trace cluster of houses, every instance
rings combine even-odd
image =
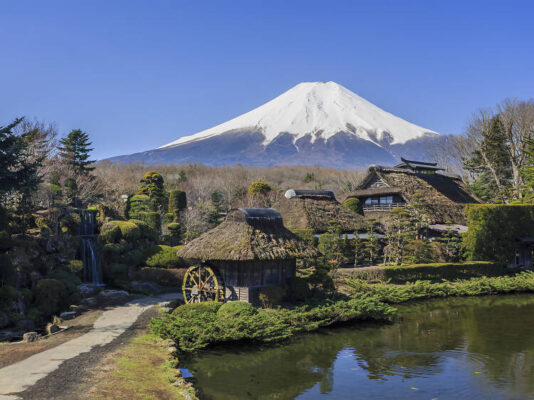
[[[435,163],[421,162],[402,159],[402,163],[394,167],[370,166],[361,184],[349,197],[357,198],[363,206],[363,216],[339,204],[332,191],[289,189],[272,209],[240,209],[231,211],[222,223],[184,246],[177,254],[182,258],[194,261],[198,264],[189,269],[184,278],[183,289],[185,298],[189,303],[210,300],[234,301],[239,300],[258,304],[260,290],[267,286],[279,285],[296,274],[296,259],[314,257],[318,255],[317,251],[291,231],[298,230],[311,230],[317,235],[328,231],[334,221],[343,234],[351,235],[364,227],[364,216],[382,221],[392,209],[409,205],[418,198],[416,194],[424,194],[430,219],[430,229],[437,234],[450,230],[459,233],[467,231],[464,209],[466,204],[480,202],[460,177],[448,174]],[[530,265],[530,247],[526,246],[520,247],[529,249],[519,252],[517,262]]]

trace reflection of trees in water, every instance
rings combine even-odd
[[[242,346],[209,351],[187,362],[187,366],[193,373],[204,398],[209,399],[292,399],[304,391],[311,388],[319,382],[321,392],[331,391],[333,386],[333,377],[332,366],[337,354],[343,347],[343,341],[334,334],[324,332],[300,337],[287,344],[276,346]]]
[[[534,334],[525,336],[525,327],[530,326],[534,329],[534,295],[499,297],[461,298],[421,302],[401,307],[399,321],[390,325],[360,324],[349,327],[326,330],[300,337],[286,344],[265,347],[241,346],[209,351],[192,359],[188,366],[193,372],[206,399],[292,399],[318,383],[322,394],[332,391],[334,383],[334,362],[339,352],[348,347],[352,348],[358,366],[368,372],[368,378],[374,380],[394,375],[408,378],[416,376],[438,374],[442,372],[443,358],[456,358],[459,363],[467,365],[469,370],[483,373],[474,377],[486,385],[486,380],[502,386],[503,380],[510,382],[517,392],[510,395],[517,397],[534,394]]]

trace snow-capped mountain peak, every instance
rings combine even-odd
[[[209,138],[232,131],[260,132],[264,137],[263,145],[267,145],[283,133],[289,133],[294,137],[294,141],[309,134],[312,144],[318,136],[326,141],[338,133],[344,132],[379,145],[386,136],[389,144],[401,144],[436,132],[417,126],[383,110],[335,82],[303,82],[261,106],[224,123],[190,136],[184,136],[159,148],[167,148]]]

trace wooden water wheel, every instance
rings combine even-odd
[[[188,269],[183,279],[182,289],[185,303],[196,303],[208,301],[224,301],[224,288],[222,279],[219,274],[210,267],[205,264],[192,266]]]

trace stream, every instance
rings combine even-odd
[[[521,399],[534,398],[534,294],[429,300],[400,306],[397,321],[391,324],[356,323],[300,336],[282,344],[266,346],[243,345],[219,346],[203,352],[180,363],[193,374],[202,399],[212,400],[241,399],[457,399]]]

